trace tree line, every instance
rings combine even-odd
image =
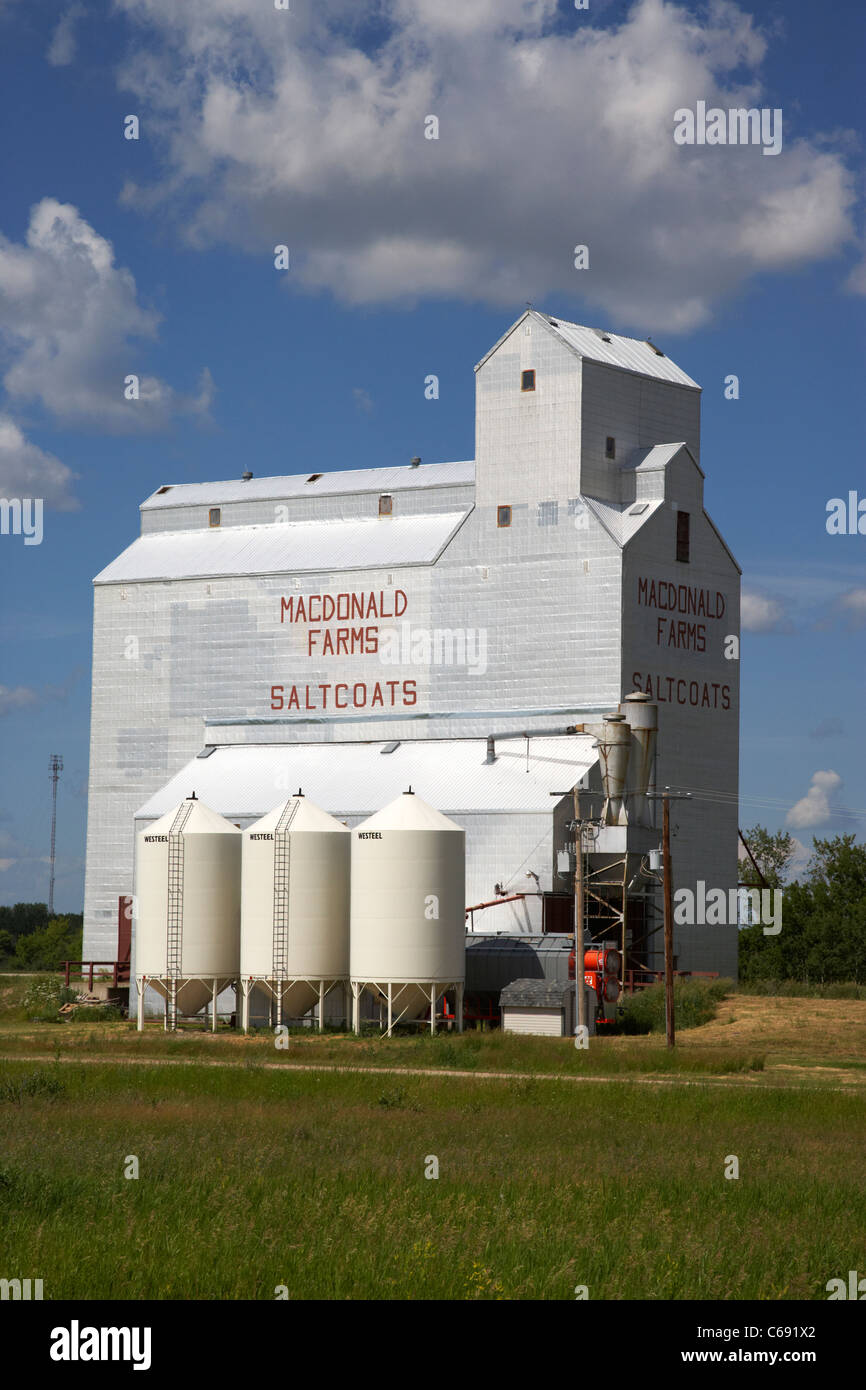
[[[813,852],[803,874],[791,880],[791,863],[796,845],[788,832],[771,833],[759,824],[743,833],[764,879],[764,884],[749,859],[740,862],[741,881],[751,886],[782,889],[782,931],[776,936],[765,935],[759,922],[739,929],[739,973],[741,981],[790,980],[810,984],[845,982],[866,983],[866,844],[857,843],[854,833],[827,839],[813,838]]]
[[[49,918],[46,903],[18,903],[13,906],[0,906],[0,968],[7,970],[39,971],[59,969],[64,961],[82,959],[83,913],[57,915]]]

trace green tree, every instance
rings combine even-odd
[[[794,838],[786,831],[772,833],[759,824],[744,832],[744,838],[760,870],[767,887],[774,889],[783,887],[788,875],[795,848]],[[741,882],[751,886],[762,886],[760,877],[747,855],[739,864]]]
[[[16,962],[21,968],[31,970],[57,970],[66,959],[81,959],[82,931],[67,916],[55,918],[41,931],[35,931],[19,938],[16,949]]]

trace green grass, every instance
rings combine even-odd
[[[761,1049],[709,1047],[669,1050],[660,1036],[642,1038],[602,1037],[591,1039],[589,1049],[576,1049],[569,1039],[515,1035],[500,1032],[399,1036],[389,1039],[375,1034],[358,1039],[346,1033],[319,1034],[304,1028],[291,1031],[287,1050],[277,1050],[273,1037],[265,1031],[247,1038],[224,1030],[214,1036],[205,1031],[191,1030],[172,1036],[153,1026],[140,1035],[132,1025],[91,1022],[83,1013],[75,1027],[41,1026],[1,1031],[0,1040],[3,1055],[119,1058],[188,1061],[216,1060],[227,1063],[262,1062],[286,1066],[313,1063],[351,1067],[407,1067],[465,1071],[530,1072],[563,1075],[613,1075],[647,1073],[718,1075],[762,1071],[765,1060]]]
[[[291,1298],[572,1299],[576,1284],[588,1284],[590,1299],[826,1298],[825,1283],[861,1261],[866,1199],[862,1178],[866,1112],[859,1098],[833,1092],[628,1084],[615,1079],[586,1087],[541,1080],[356,1075],[264,1069],[255,1052],[245,1067],[0,1063],[0,1238],[5,1274],[44,1279],[46,1298],[270,1299],[283,1283]],[[724,1180],[729,1154],[739,1156],[740,1179]],[[428,1155],[439,1158],[439,1180],[423,1178]],[[122,1176],[129,1155],[139,1159],[139,1179]]]

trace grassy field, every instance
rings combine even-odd
[[[865,1265],[866,1001],[730,997],[712,1022],[684,1033],[672,1058],[657,1037],[605,1038],[581,1053],[567,1040],[506,1037],[499,1033],[382,1040],[293,1034],[287,1052],[276,1052],[272,1039],[191,1033],[173,1039],[150,1027],[141,1038],[125,1024],[27,1024],[3,981],[0,996],[0,1276],[43,1278],[46,1298],[271,1298],[282,1284],[292,1298],[570,1299],[585,1284],[591,1299],[826,1299],[826,1281]],[[730,1154],[738,1157],[740,1178],[725,1179]],[[138,1179],[123,1176],[131,1155],[139,1159]],[[439,1178],[424,1177],[435,1155]]]

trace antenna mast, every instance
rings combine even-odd
[[[63,768],[63,760],[61,755],[50,754],[50,773],[52,781],[52,811],[50,849],[50,874],[48,904],[48,915],[50,919],[53,915],[54,907],[55,858],[56,822],[57,786],[60,773]]]

